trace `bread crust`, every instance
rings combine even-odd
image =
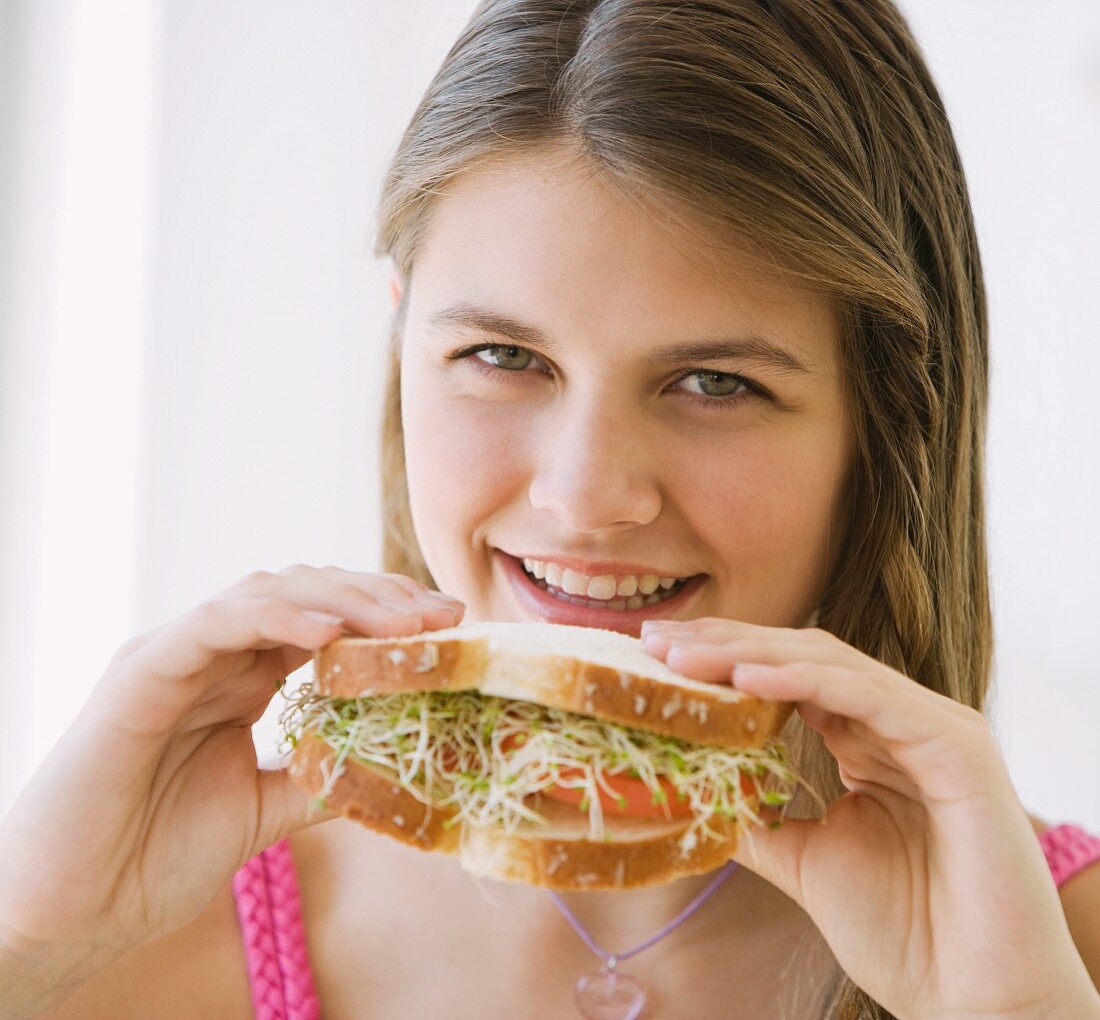
[[[482,637],[441,639],[432,639],[430,631],[410,637],[387,639],[354,637],[337,638],[315,652],[313,658],[315,690],[325,695],[343,698],[368,697],[375,694],[405,691],[476,689],[478,681],[488,667],[489,655],[488,642]]]
[[[326,807],[383,834],[420,849],[454,854],[458,852],[460,834],[458,825],[446,830],[442,824],[455,813],[447,808],[428,808],[400,785],[395,774],[349,759],[345,764],[345,771],[335,782],[326,799]],[[313,797],[324,787],[326,774],[335,765],[335,753],[320,737],[306,736],[300,740],[291,757],[288,768],[292,781]]]
[[[434,638],[430,631],[413,636],[393,639],[346,637],[335,640],[314,653],[314,690],[327,696],[348,698],[400,691],[431,690],[477,690],[488,695],[529,701],[697,743],[737,749],[759,747],[781,730],[794,708],[790,703],[765,701],[738,692],[727,684],[706,683],[685,677],[674,683],[626,669],[617,669],[567,655],[538,653],[526,655],[513,649],[490,650],[488,639],[483,636]]]
[[[723,834],[723,839],[696,843],[689,848],[681,843],[688,823],[670,823],[605,817],[605,829],[611,841],[603,842],[584,839],[542,836],[533,825],[510,834],[498,829],[466,829],[461,855],[462,866],[473,874],[494,879],[563,890],[623,890],[667,883],[682,877],[710,872],[725,863],[737,849],[737,828],[726,819],[712,819],[710,826]],[[577,808],[545,798],[537,798],[535,808],[560,825],[566,811],[574,813],[573,825],[588,829],[587,819],[576,821]]]
[[[605,829],[611,841],[593,841],[580,837],[588,832],[587,816],[572,806],[542,797],[531,805],[551,822],[545,829],[526,822],[513,834],[498,828],[476,828],[459,823],[446,830],[442,823],[455,814],[451,809],[426,807],[398,783],[393,773],[349,758],[327,797],[327,807],[382,834],[422,850],[457,856],[464,869],[481,877],[560,890],[622,890],[666,883],[682,877],[710,872],[725,863],[736,850],[738,826],[728,819],[714,818],[707,823],[723,838],[684,843],[688,822],[605,817]],[[305,736],[290,757],[289,772],[294,783],[313,796],[324,786],[326,772],[334,766],[335,752],[318,737]]]

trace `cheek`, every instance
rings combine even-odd
[[[678,491],[684,494],[684,514],[714,551],[719,563],[722,605],[715,613],[737,619],[751,619],[766,625],[789,626],[807,602],[816,599],[829,573],[829,557],[836,542],[830,542],[830,523],[835,514],[841,464],[835,452],[824,450],[805,433],[784,442],[774,435],[758,443],[748,439],[718,457],[708,459],[706,474],[680,479]]]
[[[434,577],[443,586],[444,578],[462,570],[461,564],[449,562],[452,557],[468,555],[472,542],[476,545],[481,533],[501,507],[508,505],[522,481],[522,471],[528,455],[523,451],[524,422],[484,403],[428,388],[402,384],[402,405],[407,476],[413,521],[420,545]]]

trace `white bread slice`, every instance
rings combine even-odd
[[[605,815],[605,829],[610,841],[592,841],[584,838],[589,830],[587,815],[574,806],[537,795],[530,805],[551,823],[546,827],[525,822],[514,834],[496,828],[475,828],[461,823],[444,829],[443,822],[454,815],[448,808],[429,809],[398,783],[393,772],[349,758],[327,797],[325,806],[374,830],[419,849],[457,856],[463,869],[481,877],[561,890],[622,890],[666,883],[681,877],[706,873],[724,864],[737,849],[737,824],[717,816],[707,823],[722,839],[685,840],[689,820],[647,820]],[[318,737],[305,737],[296,748],[289,766],[294,783],[313,795],[320,793],[326,772],[331,769],[334,752]]]
[[[486,695],[528,701],[699,743],[735,748],[759,747],[780,731],[794,707],[788,703],[763,701],[734,690],[730,685],[703,682],[681,675],[647,652],[642,640],[610,630],[543,623],[479,622],[397,638],[342,637],[314,653],[314,691],[333,697],[350,698],[397,691],[477,690]]]

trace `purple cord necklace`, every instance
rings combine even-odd
[[[589,948],[605,962],[599,971],[582,975],[576,983],[574,997],[581,1015],[588,1020],[636,1020],[645,1005],[646,993],[637,980],[616,970],[618,962],[629,958],[647,948],[668,934],[692,916],[738,866],[736,861],[729,861],[701,893],[676,917],[657,932],[632,949],[618,954],[610,954],[596,943],[558,893],[548,889],[551,898]]]

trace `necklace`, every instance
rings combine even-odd
[[[605,962],[600,970],[582,975],[576,982],[574,997],[581,1015],[588,1020],[636,1020],[645,1004],[646,996],[644,989],[636,979],[617,970],[618,962],[629,958],[652,945],[683,923],[703,905],[738,865],[736,861],[729,861],[703,891],[675,918],[657,932],[635,947],[622,953],[610,954],[598,945],[558,894],[552,890],[548,890],[553,901],[590,949]]]

